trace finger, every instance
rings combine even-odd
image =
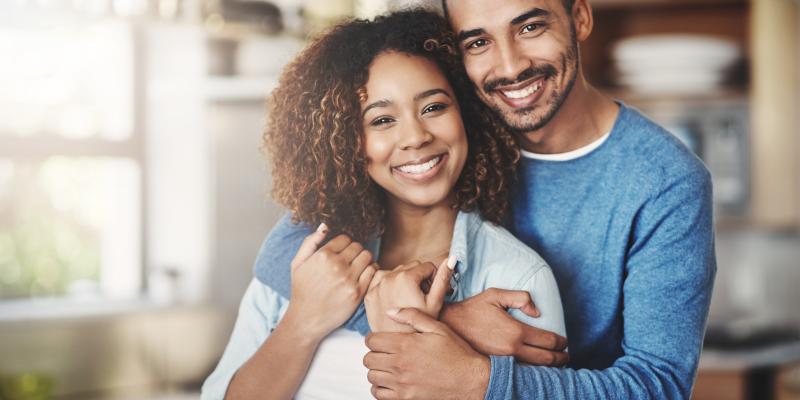
[[[394,372],[394,368],[392,367],[394,358],[395,356],[391,354],[375,352],[371,351],[366,354],[363,359],[363,364],[367,369],[371,370],[375,370],[387,372]]]
[[[568,343],[566,338],[554,333],[523,324],[523,342],[528,345],[536,347],[545,350],[561,352],[567,348]]]
[[[416,267],[421,264],[422,264],[420,261],[416,260],[409,262],[408,263],[399,265],[394,268],[390,269],[393,271],[403,271],[410,270]]]
[[[356,256],[350,264],[350,269],[351,275],[353,279],[358,280],[367,267],[372,263],[372,254],[369,250],[364,249]]]
[[[321,223],[316,230],[305,238],[297,252],[293,261],[293,265],[300,265],[318,250],[320,244],[323,242],[329,231],[328,227],[325,223]]]
[[[380,270],[380,268],[376,262],[373,266],[377,270],[373,276],[368,289],[369,290],[378,285],[383,278],[383,277],[389,272],[384,270]]]
[[[376,352],[390,354],[397,354],[402,346],[403,341],[408,338],[409,333],[385,332],[381,332],[379,333],[370,333],[365,339],[365,344],[371,351]]]
[[[343,249],[339,254],[344,260],[346,263],[351,264],[355,259],[364,249],[362,245],[357,242],[351,242],[348,246]]]
[[[391,309],[387,311],[387,316],[396,322],[407,325],[413,328],[418,332],[423,333],[430,333],[442,335],[446,335],[448,333],[448,329],[444,324],[428,315],[422,311],[415,308],[406,308],[402,309]]]
[[[560,367],[566,365],[569,361],[569,354],[565,352],[555,351],[550,351],[535,347],[525,345],[520,347],[514,355],[517,360],[529,364],[539,366],[545,366]]]
[[[393,390],[389,388],[376,386],[373,385],[371,389],[371,393],[376,399],[381,400],[394,400],[399,398],[398,394]]]
[[[339,235],[332,239],[321,248],[326,249],[338,254],[348,246],[353,241],[347,235]]]
[[[437,269],[427,296],[426,297],[426,302],[429,310],[440,310],[443,305],[445,297],[450,286],[450,281],[456,262],[455,256],[450,256],[441,263]]]
[[[372,264],[366,266],[361,273],[358,279],[358,286],[360,290],[360,293],[365,293],[371,285],[373,278],[377,271],[374,265]]]
[[[498,305],[506,309],[511,308],[518,309],[527,315],[534,317],[539,317],[541,314],[534,304],[532,300],[529,292],[517,290],[492,289],[494,300]]]
[[[396,377],[394,377],[392,373],[384,371],[373,370],[369,370],[367,376],[367,380],[374,386],[387,388],[391,388],[395,387]]]
[[[412,281],[416,286],[420,286],[422,282],[433,277],[436,271],[436,266],[432,263],[426,262],[415,265],[411,268],[401,271],[401,275],[406,277]]]

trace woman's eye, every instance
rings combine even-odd
[[[424,108],[422,113],[425,114],[432,112],[440,111],[446,109],[448,105],[440,103],[436,103],[428,106]]]
[[[379,117],[374,120],[369,124],[372,126],[379,126],[383,125],[388,124],[395,121],[392,118],[388,117]]]

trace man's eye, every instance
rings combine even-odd
[[[469,49],[473,49],[485,46],[488,42],[487,40],[483,39],[479,39],[469,43],[466,47]]]
[[[528,33],[533,32],[541,28],[541,25],[536,23],[532,23],[526,25],[522,27],[521,33]]]
[[[388,124],[395,121],[392,118],[388,117],[379,117],[374,120],[369,124],[372,126],[379,126],[383,125]]]
[[[443,110],[447,108],[447,105],[440,103],[436,103],[428,106],[423,110],[423,114],[427,114],[427,113],[439,111]]]

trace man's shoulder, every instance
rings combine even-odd
[[[623,104],[620,108],[620,119],[617,128],[622,137],[620,148],[621,155],[627,159],[627,171],[631,177],[650,183],[660,183],[659,188],[676,182],[689,180],[696,185],[711,185],[710,173],[700,158],[681,141],[671,133],[638,110]]]
[[[267,236],[260,248],[254,266],[254,275],[261,282],[266,284],[277,279],[282,281],[288,279],[290,275],[290,263],[306,236],[313,231],[311,227],[304,223],[293,223],[291,214],[287,213],[279,220]]]

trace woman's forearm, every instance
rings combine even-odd
[[[255,354],[236,372],[231,381],[225,396],[225,400],[248,399],[291,399],[304,379],[315,352],[324,335],[318,335],[310,333],[303,323],[302,316],[295,317],[288,309],[285,316]]]

